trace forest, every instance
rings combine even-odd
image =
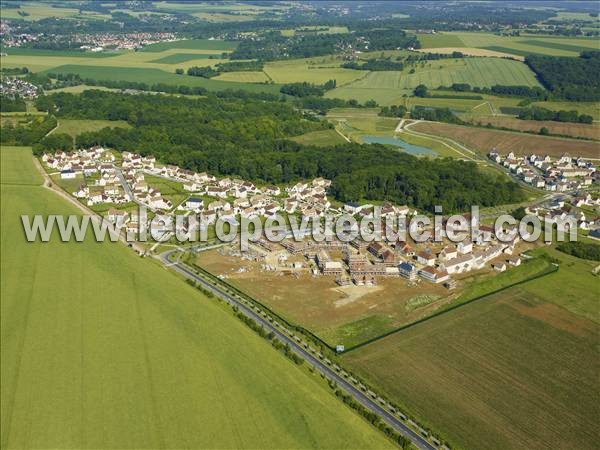
[[[233,60],[259,59],[265,61],[296,58],[303,58],[327,55],[346,50],[387,50],[412,47],[420,49],[420,44],[415,36],[408,36],[403,30],[379,29],[377,30],[368,30],[347,34],[328,34],[283,36],[279,31],[271,31],[261,34],[259,39],[253,40],[246,39],[240,42],[238,46],[229,56]]]
[[[593,121],[593,117],[585,114],[579,114],[576,110],[568,111],[564,110],[554,111],[539,107],[534,107],[530,108],[525,108],[521,109],[517,117],[523,120],[554,121],[560,122],[581,123],[591,124]]]
[[[600,51],[587,51],[581,53],[579,58],[532,55],[526,56],[525,61],[536,74],[544,86],[551,91],[554,97],[566,99],[572,101],[596,101],[600,100],[600,59]]]
[[[251,180],[273,183],[288,183],[296,180],[322,176],[333,180],[332,193],[338,200],[387,200],[431,211],[436,204],[448,211],[462,211],[474,204],[485,206],[517,202],[522,199],[522,192],[516,183],[482,174],[474,163],[449,159],[422,159],[377,145],[346,144],[334,147],[307,147],[285,138],[328,127],[327,123],[305,116],[286,103],[234,98],[221,98],[211,94],[201,100],[166,96],[130,95],[98,91],[86,91],[79,95],[61,93],[38,98],[36,105],[38,109],[63,118],[125,120],[134,127],[130,129],[108,128],[95,132],[86,132],[77,137],[77,146],[104,145],[116,149],[155,155],[161,161],[198,171],[208,171],[217,175],[234,175]],[[43,151],[43,144],[36,151]]]

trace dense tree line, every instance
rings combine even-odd
[[[19,125],[15,126],[11,123],[2,126],[0,137],[0,143],[7,145],[32,146],[42,141],[45,135],[57,126],[57,120],[52,116],[26,116],[27,123],[23,125]]]
[[[241,41],[237,48],[230,54],[230,59],[258,59],[266,61],[293,58],[302,58],[329,55],[346,49],[367,50],[371,51],[378,50],[388,50],[400,48],[419,48],[420,44],[415,36],[410,36],[400,29],[380,29],[361,30],[354,33],[326,34],[307,35],[303,34],[295,34],[291,36],[284,36],[278,31],[272,31],[264,32],[254,39],[248,39]]]
[[[454,124],[466,124],[448,108],[438,108],[419,106],[415,106],[411,112],[411,118],[423,120],[442,122]]]
[[[564,242],[557,245],[557,250],[562,252],[579,258],[591,260],[596,261],[600,261],[600,245],[591,243],[586,243],[577,241],[575,242]]]
[[[562,98],[573,101],[596,101],[600,100],[600,59],[600,51],[582,52],[579,58],[536,55],[530,55],[525,58],[525,62],[536,74],[545,87],[552,92],[553,96],[557,98]]]
[[[378,115],[380,116],[387,117],[403,117],[405,116],[407,112],[407,108],[403,105],[393,105],[391,106],[386,106],[382,107]]]
[[[200,77],[207,78],[211,78],[216,76],[220,74],[220,72],[214,69],[210,66],[204,66],[200,67],[196,66],[192,66],[187,69],[187,75]]]
[[[79,95],[61,93],[37,99],[37,107],[63,117],[72,118],[126,120],[134,127],[130,129],[117,128],[85,133],[78,136],[77,144],[83,146],[99,144],[119,149],[154,155],[163,161],[198,171],[208,171],[217,175],[231,175],[272,183],[288,183],[300,179],[322,176],[333,180],[332,194],[341,201],[364,199],[371,200],[387,200],[433,211],[434,205],[442,205],[446,211],[467,210],[473,203],[484,206],[521,201],[522,193],[514,182],[482,176],[474,163],[447,159],[422,159],[400,152],[391,152],[385,146],[350,144],[328,148],[306,147],[284,138],[329,126],[322,122],[307,120],[287,103],[219,98],[211,95],[202,99],[195,99],[142,95],[130,96],[102,91],[87,91]]]
[[[279,91],[284,94],[294,96],[294,97],[323,96],[326,90],[323,85],[317,85],[306,82],[299,82],[295,83],[291,83],[282,85]]]
[[[188,68],[187,74],[191,76],[198,76],[206,78],[211,78],[219,75],[225,72],[250,71],[262,71],[264,66],[263,61],[232,61],[230,62],[216,64],[214,67],[210,66],[205,66],[201,67],[195,66]],[[182,74],[184,70],[178,69],[177,73]]]
[[[0,112],[26,112],[26,104],[24,100],[20,97],[16,96],[12,98],[6,95],[0,95]]]
[[[521,109],[517,117],[523,120],[553,121],[562,122],[580,123],[591,124],[593,121],[593,117],[585,114],[579,114],[576,110],[568,111],[562,110],[554,111],[539,107],[533,107],[529,108],[525,108]]]

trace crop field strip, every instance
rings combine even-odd
[[[478,303],[436,318],[410,330],[392,336],[343,357],[350,366],[393,397],[406,400],[408,407],[431,420],[432,424],[451,433],[465,448],[520,448],[541,449],[553,446],[560,448],[593,448],[599,431],[596,421],[598,406],[595,401],[599,393],[594,374],[600,369],[595,348],[598,326],[516,288],[499,294],[489,301]]]
[[[410,127],[415,131],[426,133],[455,140],[478,152],[483,155],[487,154],[493,147],[497,148],[502,152],[512,151],[519,155],[526,155],[531,154],[531,148],[544,148],[543,153],[555,157],[560,157],[565,153],[576,154],[586,158],[597,158],[600,151],[600,143],[593,141],[570,139],[555,137],[539,136],[530,134],[506,131],[493,130],[477,127],[471,127],[429,122],[422,122]]]
[[[280,86],[276,85],[269,85],[231,82],[199,77],[179,76],[173,73],[166,72],[158,69],[150,69],[119,67],[100,67],[77,65],[65,65],[48,70],[48,72],[57,73],[78,73],[83,79],[90,78],[97,80],[142,82],[147,84],[164,83],[173,85],[202,86],[209,90],[216,91],[230,89],[245,89],[256,92],[262,92],[279,93]]]
[[[2,317],[2,393],[1,424],[2,448],[155,448],[159,447],[286,448],[389,448],[394,447],[360,417],[342,405],[323,384],[273,350],[269,345],[215,302],[209,301],[193,288],[151,262],[142,260],[120,243],[96,243],[91,238],[80,244],[60,243],[56,234],[48,244],[24,242],[19,214],[71,214],[77,211],[54,193],[38,184],[43,181],[34,169],[28,148],[0,148],[2,159]],[[345,433],[331,433],[332,429],[343,429]],[[29,186],[10,184],[18,180]]]
[[[189,53],[176,53],[169,55],[165,56],[158,59],[150,60],[149,63],[170,64],[175,64],[190,61],[190,60],[215,58],[215,54]]]

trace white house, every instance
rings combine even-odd
[[[76,176],[76,172],[70,169],[64,169],[66,170],[62,170],[60,174],[62,180],[63,179],[74,179]]]

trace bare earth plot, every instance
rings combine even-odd
[[[600,152],[600,143],[597,142],[530,135],[521,133],[490,130],[474,127],[461,126],[441,123],[421,122],[411,127],[414,131],[450,138],[459,142],[474,150],[485,154],[495,147],[502,152],[512,151],[520,155],[527,155],[533,153],[547,154],[556,157],[568,153],[574,156],[579,156],[598,159]]]
[[[333,396],[323,383],[286,359],[216,302],[212,301],[152,261],[141,259],[120,243],[97,243],[90,239],[82,243],[60,243],[56,234],[49,243],[26,243],[20,223],[20,214],[72,214],[78,211],[54,193],[38,184],[42,182],[32,165],[29,148],[2,148],[1,264],[2,277],[1,290],[1,447],[27,449],[54,448],[375,448],[390,448],[394,445]],[[18,180],[29,185],[14,185]]]
[[[561,134],[563,135],[598,140],[600,139],[600,123],[591,124],[569,123],[564,122],[548,121],[522,120],[516,118],[496,116],[494,117],[488,116],[480,118],[479,122],[484,125],[490,123],[497,127],[503,127],[523,131],[538,132],[542,127],[547,128],[551,134]],[[476,118],[475,122],[479,121]]]

